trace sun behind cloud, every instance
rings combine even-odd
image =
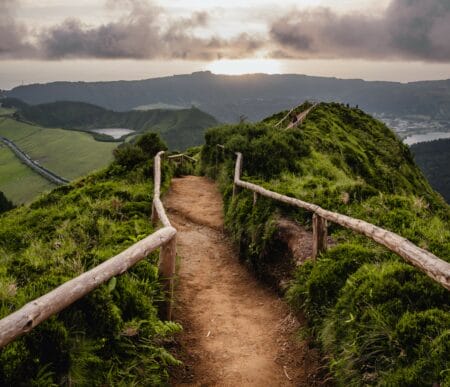
[[[274,74],[282,72],[281,64],[278,60],[270,59],[238,59],[234,60],[218,60],[211,63],[207,66],[207,69],[216,74],[239,75],[246,74],[259,73]]]

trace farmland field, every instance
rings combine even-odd
[[[0,106],[0,116],[4,116],[11,115],[13,112],[14,114],[15,109],[5,108],[4,108]]]
[[[100,142],[96,141],[90,134],[81,132],[58,129],[45,128],[24,123],[8,118],[3,118],[0,122],[0,136],[4,136],[12,141],[32,158],[37,161],[43,166],[55,173],[70,180],[84,175],[92,171],[106,166],[112,159],[112,151],[118,143]]]
[[[20,162],[11,150],[6,146],[0,143],[0,191],[3,191],[7,198],[11,199],[16,204],[28,202],[39,194],[50,190],[56,186],[45,179]]]

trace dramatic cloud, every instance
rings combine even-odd
[[[222,58],[233,59],[260,56],[284,59],[321,58],[356,58],[374,60],[417,60],[435,62],[450,62],[450,0],[394,0],[376,16],[365,13],[338,13],[329,8],[295,9],[271,22],[255,16],[256,12],[234,16],[237,21],[242,21],[242,28],[226,38],[220,35],[210,33],[221,21],[216,13],[214,17],[205,12],[194,12],[183,17],[175,17],[161,0],[158,7],[152,0],[104,0],[107,8],[114,10],[111,14],[123,16],[99,25],[89,25],[80,18],[70,18],[50,27],[25,27],[14,14],[20,0],[0,0],[0,58],[30,58],[55,60],[73,58],[183,59],[208,61]],[[246,22],[258,23],[267,29],[267,36],[262,31],[260,36],[246,32]]]
[[[353,58],[376,59],[405,59],[450,62],[450,0],[393,0],[381,16],[372,16],[356,13],[340,15],[327,8],[316,9],[305,12],[298,10],[278,19],[271,25],[270,34],[276,47],[273,52],[273,56],[282,57],[309,58]]]
[[[9,6],[4,7],[8,12],[1,18],[0,33],[4,25],[5,32],[9,32],[5,43],[0,44],[0,57],[10,56],[49,59],[55,60],[69,58],[121,58],[144,59],[166,58],[211,60],[223,58],[238,58],[252,55],[261,45],[261,40],[246,34],[240,34],[232,38],[226,39],[217,36],[209,37],[200,37],[194,33],[197,27],[207,27],[210,18],[206,12],[193,13],[189,18],[172,19],[162,9],[145,0],[108,0],[106,6],[119,9],[128,8],[127,15],[115,21],[93,27],[86,25],[79,19],[67,19],[58,25],[42,30],[29,38],[34,41],[34,45],[22,43],[27,35],[26,30],[17,23],[12,16],[12,1],[6,0]]]
[[[0,57],[23,57],[31,55],[34,55],[32,46],[26,42],[27,35],[27,31],[25,27],[17,23],[15,19],[15,11],[17,7],[17,1],[11,0],[0,0]]]

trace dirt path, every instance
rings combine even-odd
[[[295,122],[291,122],[287,127],[286,129],[301,125],[307,116],[318,104],[319,103],[315,103],[315,104],[306,110],[298,114]]]
[[[179,353],[186,367],[175,372],[171,385],[214,386],[268,386],[313,385],[312,380],[317,369],[317,356],[311,355],[305,344],[294,342],[293,337],[298,328],[298,322],[290,313],[285,304],[272,292],[261,286],[238,260],[229,241],[222,232],[223,222],[221,197],[214,183],[204,177],[188,177],[173,179],[171,189],[165,200],[170,219],[178,231],[178,254],[181,258],[176,296],[175,319],[183,324],[184,332],[180,338]]]

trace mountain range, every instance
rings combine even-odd
[[[18,98],[30,104],[39,104],[60,101],[79,101],[94,104],[111,110],[120,111],[157,106],[168,106],[184,108],[195,106],[212,115],[222,122],[235,122],[245,117],[252,121],[256,121],[274,113],[297,105],[304,100],[334,101],[356,105],[371,113],[395,116],[424,116],[437,120],[450,120],[450,80],[414,82],[410,83],[367,81],[359,79],[342,79],[289,74],[258,74],[234,76],[228,75],[218,75],[205,71],[190,74],[131,81],[93,82],[58,82],[20,86],[2,93],[3,96]]]

